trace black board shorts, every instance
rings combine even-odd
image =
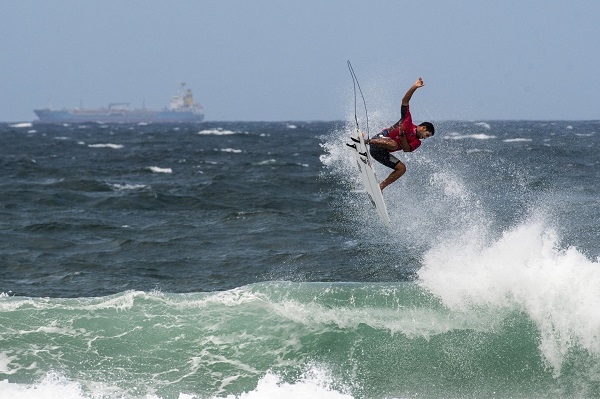
[[[388,151],[386,149],[373,145],[369,145],[369,151],[372,157],[380,163],[390,168],[395,169],[396,166],[400,161]]]

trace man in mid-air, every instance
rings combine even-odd
[[[384,130],[366,142],[370,147],[370,153],[374,159],[393,170],[391,174],[380,183],[380,189],[382,190],[402,176],[406,171],[406,166],[391,153],[402,149],[405,152],[411,152],[417,149],[421,144],[421,140],[433,136],[435,131],[433,124],[429,122],[424,122],[417,126],[413,124],[411,114],[409,108],[409,102],[412,96],[417,89],[424,86],[423,80],[420,77],[408,90],[402,99],[401,108],[401,117],[399,121]]]

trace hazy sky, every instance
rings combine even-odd
[[[411,101],[414,121],[458,119],[471,120],[508,119],[600,119],[600,2],[591,0],[544,1],[432,0],[407,1],[289,0],[216,0],[206,1],[148,0],[104,1],[64,0],[0,0],[0,121],[33,121],[33,108],[100,107],[112,102],[130,102],[132,107],[163,108],[184,81],[194,92],[195,100],[204,105],[207,120],[281,121],[286,120],[344,120],[353,112],[352,82],[345,61],[351,60],[374,118],[397,119],[402,94],[421,75],[426,83]]]

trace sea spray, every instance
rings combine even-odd
[[[424,257],[424,265],[418,272],[421,286],[432,293],[451,309],[463,311],[476,308],[500,309],[505,308],[518,310],[529,316],[538,328],[540,351],[548,365],[554,370],[555,375],[560,375],[562,365],[571,350],[581,348],[588,352],[590,356],[600,358],[600,312],[600,264],[587,258],[574,247],[560,248],[556,233],[541,220],[530,219],[511,230],[507,231],[496,241],[486,244],[477,239],[443,242],[429,250]]]

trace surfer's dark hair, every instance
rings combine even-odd
[[[425,129],[430,132],[433,136],[435,132],[435,130],[434,126],[432,123],[428,122],[424,122],[419,125],[419,126],[423,126],[427,128]]]

